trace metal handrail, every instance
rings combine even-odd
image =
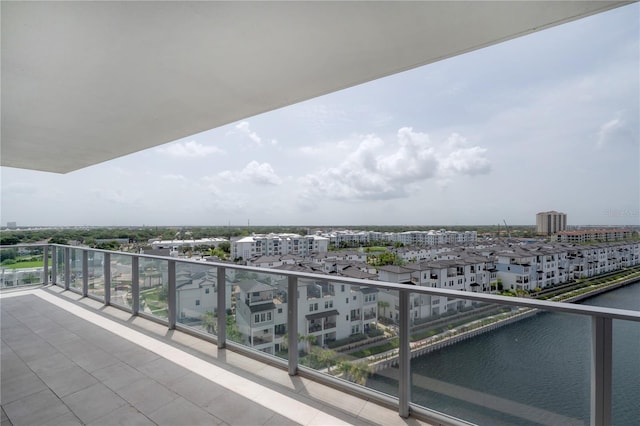
[[[591,403],[591,424],[597,425],[610,423],[612,399],[611,379],[612,319],[640,322],[640,312],[628,310],[507,296],[435,288],[309,273],[270,269],[219,262],[206,262],[149,255],[53,244],[27,244],[14,246],[0,246],[0,249],[22,247],[44,247],[44,266],[48,267],[48,251],[55,257],[60,248],[63,254],[62,270],[66,290],[79,291],[69,287],[70,277],[70,250],[82,250],[83,286],[82,295],[87,296],[87,253],[92,252],[104,254],[104,284],[105,288],[104,303],[110,305],[110,270],[109,259],[113,254],[132,257],[132,292],[138,297],[138,273],[133,271],[133,267],[138,265],[141,258],[159,260],[168,263],[168,298],[167,302],[168,316],[166,324],[170,329],[176,328],[176,264],[181,263],[193,264],[217,269],[218,279],[218,309],[226,309],[225,291],[225,269],[232,269],[276,276],[288,279],[287,295],[289,300],[297,300],[288,296],[296,291],[300,280],[322,281],[360,287],[371,287],[388,291],[397,291],[399,299],[399,383],[398,410],[401,417],[407,417],[413,410],[410,395],[410,364],[411,352],[409,343],[410,317],[410,294],[417,294],[445,297],[499,305],[523,307],[540,310],[590,316],[592,320],[592,349],[593,359],[591,373],[592,388]],[[287,315],[288,345],[295,348],[297,335],[297,303],[289,303]],[[223,316],[218,316],[217,343],[219,347],[226,347],[226,321]],[[291,375],[299,374],[298,351],[289,351],[288,370]],[[51,266],[53,283],[56,284],[58,262],[54,259]],[[135,296],[131,310],[134,315],[138,315],[139,301]],[[342,385],[354,391],[356,385]],[[45,285],[49,276],[45,272]],[[370,396],[375,393],[363,391]],[[450,419],[452,423],[456,423],[456,419]]]

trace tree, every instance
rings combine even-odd
[[[18,253],[16,249],[4,249],[0,250],[0,261],[4,262],[5,260],[10,259],[15,260],[11,263],[15,263],[15,262],[16,257],[17,259]],[[3,243],[4,245],[4,240]]]
[[[1,235],[0,238],[0,244],[3,245],[15,245],[21,242],[20,241],[20,240],[17,236],[13,235]]]
[[[238,328],[233,315],[228,314],[226,317],[226,328],[227,338],[231,341],[237,342],[241,342],[242,336]]]
[[[220,243],[217,248],[223,251],[228,254],[230,253],[230,251],[231,245],[229,241],[225,241],[225,242]]]
[[[202,318],[202,326],[207,332],[211,334],[215,334],[216,333],[217,325],[217,316],[214,312],[208,311],[203,314]]]
[[[301,342],[305,342],[305,350],[306,354],[311,352],[311,346],[315,344],[317,341],[317,337],[314,335],[299,335],[298,337],[298,341]]]
[[[68,239],[58,236],[53,236],[49,241],[50,244],[56,244],[67,245],[68,243]]]
[[[335,351],[318,347],[312,348],[312,353],[315,357],[319,364],[326,366],[328,374],[331,372],[331,368],[335,362],[337,357],[337,353]]]
[[[378,308],[383,310],[383,317],[386,318],[386,309],[390,307],[390,306],[389,302],[380,300],[378,302]]]
[[[338,371],[342,374],[345,379],[356,383],[361,385],[365,385],[368,377],[374,373],[373,369],[368,363],[364,362],[359,362],[341,361],[337,367]]]

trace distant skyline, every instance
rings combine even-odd
[[[15,222],[20,226],[157,226],[172,225],[203,226],[286,225],[499,225],[505,219],[509,225],[535,225],[535,213],[556,209],[567,214],[568,225],[640,225],[640,6],[636,3],[587,18],[260,115],[64,175],[2,167],[0,225]]]

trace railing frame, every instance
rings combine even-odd
[[[411,403],[410,338],[410,294],[419,294],[448,297],[479,302],[510,306],[525,307],[547,311],[584,315],[592,317],[591,409],[591,426],[610,425],[612,418],[612,346],[613,340],[612,325],[613,319],[640,322],[640,312],[633,311],[532,299],[517,298],[487,294],[381,282],[340,277],[330,277],[309,273],[292,272],[237,265],[233,265],[233,269],[283,276],[287,276],[287,300],[297,301],[298,279],[329,280],[333,283],[371,287],[397,291],[399,298],[399,384],[397,404],[399,415],[406,419],[413,411],[439,421],[458,423],[457,420],[415,405]],[[167,325],[169,329],[176,329],[176,262],[203,264],[195,261],[169,259],[165,257],[115,252],[82,247],[82,268],[83,272],[82,295],[88,296],[88,255],[90,251],[104,253],[104,305],[110,305],[111,275],[111,253],[132,257],[132,286],[133,298],[132,315],[139,314],[139,257],[158,259],[168,262],[168,314]],[[216,268],[217,276],[218,329],[217,344],[220,349],[226,347],[226,269],[229,265],[221,263],[208,263],[207,267]],[[298,354],[298,303],[288,303],[287,315],[288,351],[287,367],[289,375],[296,375],[300,373]],[[51,252],[52,264],[51,284],[57,284],[58,250],[63,250],[64,288],[70,290],[70,251],[72,247],[52,244],[44,246],[44,284],[48,284],[48,253]],[[392,397],[377,395],[374,391],[332,378],[324,378],[329,382],[363,395],[373,397],[388,404]],[[233,343],[240,351],[260,358],[269,356],[244,349]],[[310,373],[314,378],[321,374]]]

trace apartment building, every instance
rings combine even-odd
[[[567,224],[567,214],[555,211],[548,211],[546,212],[540,212],[536,214],[536,230],[539,235],[552,235],[558,232],[565,231]]]
[[[237,259],[241,258],[246,260],[258,256],[269,256],[289,254],[303,256],[307,256],[313,253],[324,253],[328,251],[329,243],[329,238],[316,235],[311,235],[301,236],[297,234],[255,234],[231,242],[231,259]]]
[[[556,233],[553,238],[555,242],[572,243],[601,242],[606,242],[621,241],[639,236],[637,232],[629,229],[618,229],[606,228],[604,229],[593,229],[570,231],[564,231]]]
[[[477,231],[466,231],[462,232],[441,230],[417,231],[407,231],[398,233],[370,231],[358,231],[348,230],[332,231],[327,233],[319,232],[317,233],[330,239],[330,243],[338,247],[344,245],[349,246],[366,245],[374,242],[387,243],[389,244],[400,243],[407,246],[427,246],[451,244],[465,244],[477,242]]]
[[[193,249],[198,246],[203,246],[215,248],[219,246],[220,244],[225,242],[229,242],[229,240],[222,238],[204,238],[202,239],[178,240],[159,240],[153,239],[148,241],[151,246],[153,250],[168,249],[173,250],[171,251],[179,250],[180,247],[187,246]]]

